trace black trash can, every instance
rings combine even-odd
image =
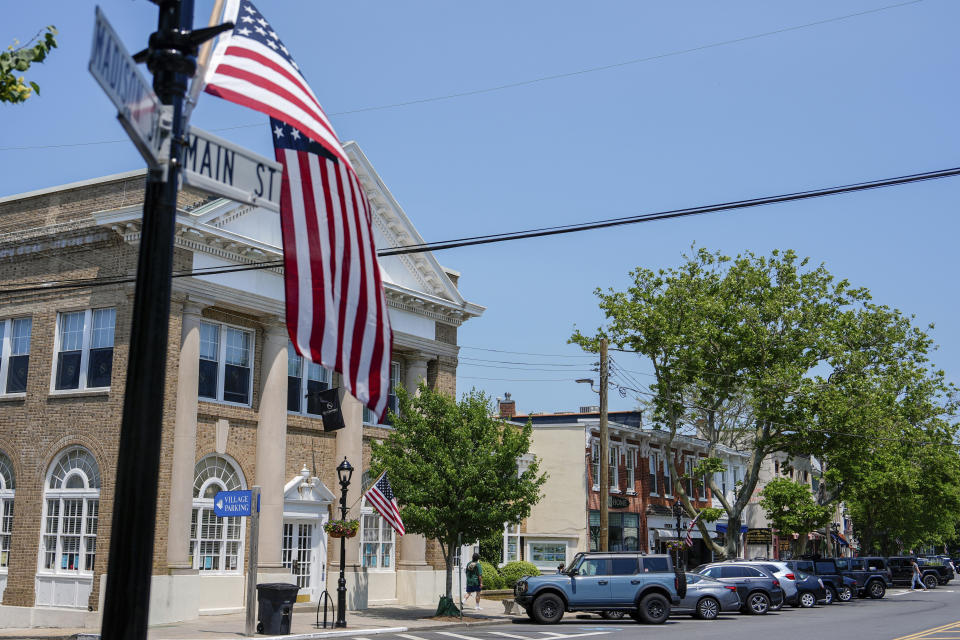
[[[289,634],[291,629],[293,608],[299,588],[296,584],[282,583],[262,583],[257,585],[258,607],[258,619],[257,632],[262,634],[279,635]]]

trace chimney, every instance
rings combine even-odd
[[[511,399],[511,394],[507,391],[504,395],[504,399],[500,400],[498,398],[498,410],[500,418],[513,418],[516,414],[516,408],[515,401]]]

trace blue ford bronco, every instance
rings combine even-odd
[[[666,555],[649,555],[635,552],[590,552],[577,554],[566,570],[560,573],[520,578],[514,589],[515,601],[523,607],[531,619],[542,624],[557,623],[566,611],[612,612],[628,612],[636,621],[659,625],[667,620],[672,604],[678,604],[686,591],[686,578],[684,573],[673,569],[670,557]]]

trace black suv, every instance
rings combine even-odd
[[[874,556],[863,556],[851,558],[834,558],[835,564],[843,576],[856,580],[858,587],[858,596],[863,597],[869,597],[875,599],[880,599],[884,597],[886,589],[893,586],[891,574],[885,558]]]
[[[913,580],[913,570],[912,563],[916,561],[920,570],[921,581],[927,589],[935,589],[940,583],[945,584],[949,580],[944,574],[949,573],[949,567],[944,567],[940,565],[927,565],[924,560],[911,556],[893,556],[888,558],[888,566],[892,575],[892,581],[899,585],[912,586]]]
[[[842,575],[833,558],[814,557],[800,560],[789,560],[785,563],[796,572],[801,572],[815,575],[822,580],[826,589],[826,603],[830,604],[836,601],[848,602],[859,589],[859,585],[856,580]]]

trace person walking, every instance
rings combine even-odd
[[[911,563],[913,575],[911,586],[911,590],[917,590],[915,585],[919,584],[923,591],[927,591],[927,589],[923,583],[921,579],[921,572],[918,564],[916,559],[911,559]]]
[[[472,560],[465,568],[465,574],[467,582],[466,589],[467,594],[464,599],[465,607],[471,594],[474,594],[474,601],[475,605],[474,609],[480,610],[480,592],[483,586],[482,575],[482,568],[479,562],[480,558],[479,553],[473,553]]]

